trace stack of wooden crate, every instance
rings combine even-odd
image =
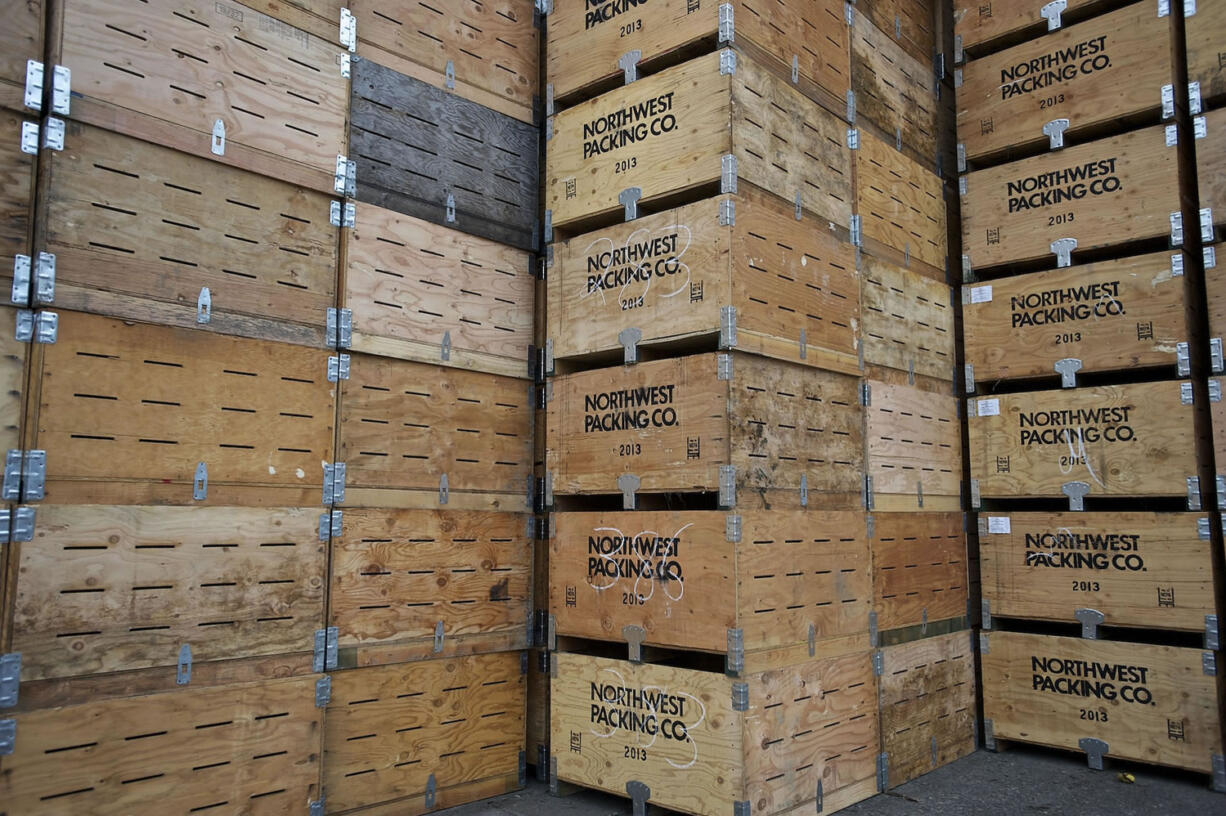
[[[573,783],[696,814],[772,814],[800,807],[834,810],[964,753],[973,746],[973,679],[968,632],[879,652],[876,647],[965,626],[966,587],[957,403],[953,395],[952,312],[945,275],[946,220],[936,143],[936,91],[932,69],[847,4],[818,0],[755,11],[752,4],[677,2],[594,9],[559,3],[546,18],[545,261],[548,294],[544,355],[547,436],[543,497],[549,507],[550,780]]]
[[[1214,261],[1214,195],[1222,189],[1222,140],[1210,107],[1223,92],[1218,54],[1224,22],[1222,5],[1143,1],[1123,5],[958,3],[958,149],[964,252],[962,259],[969,455],[982,570],[982,657],[985,729],[988,745],[1015,740],[1083,751],[1096,768],[1106,755],[1211,773],[1215,786],[1226,786],[1221,727],[1218,618],[1223,597],[1220,515],[1213,509],[1214,481],[1208,414],[1221,404],[1220,384],[1205,379],[1211,364],[1220,368],[1221,344],[1206,337],[1205,281],[1217,292]],[[1199,206],[1192,143],[1201,157]]]
[[[531,604],[534,310],[538,129],[533,123],[539,37],[531,0],[455,5],[227,3],[186,0],[55,0],[22,4],[4,30],[4,253],[14,301],[4,333],[6,447],[0,690],[0,801],[21,813],[245,812],[422,812],[522,785],[526,645]]]

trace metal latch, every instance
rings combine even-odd
[[[630,473],[624,473],[619,475],[616,481],[618,489],[623,495],[623,510],[632,510],[636,509],[636,494],[641,485],[641,479],[637,475]]]
[[[432,648],[433,653],[437,654],[442,652],[444,647],[445,633],[443,621],[439,619],[436,623],[434,630]]]
[[[1074,616],[1081,625],[1081,637],[1087,639],[1098,639],[1097,629],[1105,620],[1105,615],[1100,611],[1088,608],[1080,608],[1075,610]]]
[[[1084,498],[1090,491],[1090,486],[1088,482],[1082,481],[1072,481],[1062,484],[1062,492],[1069,500],[1069,510],[1077,512],[1084,511]]]
[[[1104,757],[1109,751],[1109,747],[1108,743],[1102,740],[1094,738],[1081,738],[1078,743],[1079,747],[1086,753],[1089,768],[1093,770],[1103,770],[1103,761]]]

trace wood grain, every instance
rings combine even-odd
[[[1210,112],[1205,115],[1206,136],[1194,142],[1197,158],[1197,173],[1200,207],[1210,209],[1214,230],[1211,240],[1221,240],[1226,234],[1222,229],[1226,222],[1226,162],[1223,158],[1226,153],[1226,108]]]
[[[1215,679],[1202,671],[1202,650],[1176,647],[1001,632],[983,633],[982,662],[985,718],[992,720],[995,737],[1079,751],[1079,740],[1088,737],[1102,740],[1110,747],[1107,756],[1209,773],[1211,756],[1222,752]],[[1045,686],[1048,680],[1085,690],[1064,693]],[[1116,680],[1089,672],[1099,668],[1116,674]],[[1094,711],[1096,719],[1082,718],[1078,710]]]
[[[1002,279],[962,288],[967,362],[973,366],[976,381],[1056,375],[1055,362],[1069,357],[1081,360],[1083,373],[1176,364],[1176,345],[1189,339],[1184,319],[1184,278],[1172,274],[1172,261],[1180,256],[1166,252],[1115,261],[1106,261]]]
[[[345,4],[342,0],[239,0],[241,4],[329,42],[338,42],[340,10]]]
[[[1193,16],[1187,18],[1185,29],[1188,78],[1190,82],[1199,82],[1202,101],[1216,106],[1226,95],[1226,65],[1219,57],[1221,50],[1221,32],[1226,21],[1226,12],[1219,4],[1200,4]]]
[[[962,465],[960,427],[956,399],[952,395],[934,394],[915,387],[865,380],[871,392],[871,403],[865,408],[866,424],[866,473],[872,480],[874,504],[882,509],[959,509]]]
[[[954,374],[954,326],[950,287],[942,281],[933,280],[916,271],[908,270],[864,253],[861,257],[861,329],[865,363],[949,381]]]
[[[328,728],[324,739],[323,778],[331,811],[340,812],[424,793],[431,775],[437,788],[448,788],[492,777],[516,774],[524,739],[525,684],[519,652],[417,662],[409,672],[402,666],[371,667],[332,674],[332,696],[326,710]]]
[[[861,132],[860,146],[854,153],[856,180],[856,212],[861,216],[863,235],[905,255],[908,261],[913,258],[936,269],[945,268],[947,251],[945,209],[941,179],[905,155],[870,134]]]
[[[878,630],[886,631],[959,617],[966,614],[969,591],[966,538],[961,512],[938,513],[877,513],[872,516],[873,534],[870,540],[874,589],[873,608],[877,615]]]
[[[1129,512],[1125,513],[993,513],[980,516],[980,558],[983,596],[996,616],[1074,622],[1077,609],[1090,608],[1104,613],[1106,626],[1126,626],[1203,632],[1206,614],[1213,614],[1213,591],[1210,566],[1211,545],[1198,534],[1199,513],[1168,514]]]
[[[890,36],[921,64],[930,59],[937,49],[932,5],[924,0],[859,0],[856,5],[857,11],[863,12],[876,27]]]
[[[27,61],[33,59],[42,62],[44,57],[43,52],[44,7],[43,0],[23,0],[6,5],[5,25],[0,32],[0,106],[15,111],[35,114],[24,105]],[[6,150],[19,144],[6,139]]]
[[[22,653],[22,679],[31,680],[176,665],[181,644],[191,646],[193,663],[312,650],[314,631],[322,627],[325,548],[317,539],[318,511],[306,508],[259,509],[187,507],[50,506],[38,509],[34,540],[18,545],[13,648]]]
[[[903,41],[894,38],[895,19],[889,19],[889,35],[857,10],[851,31],[852,89],[855,93],[856,116],[865,118],[882,130],[885,136],[913,149],[930,161],[935,161],[937,149],[937,102],[930,56],[921,61],[906,51]]]
[[[17,715],[17,736],[13,755],[5,757],[0,792],[11,812],[52,816],[71,811],[105,816],[153,811],[183,813],[212,807],[262,816],[300,809],[306,801],[319,798],[320,753],[323,711],[314,706],[315,676],[209,688],[184,688],[173,692],[40,710]]]
[[[1195,441],[1192,425],[1192,406],[1181,404],[1180,382],[1151,383],[1011,394],[990,398],[972,398],[968,403],[970,477],[979,481],[980,495],[986,498],[1063,497],[1062,484],[1082,480],[1090,485],[1089,496],[1186,496],[1186,477],[1196,474]],[[998,400],[999,414],[992,415],[993,400]]]

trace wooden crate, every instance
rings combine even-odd
[[[653,805],[699,816],[724,816],[739,807],[761,815],[812,812],[819,801],[827,814],[877,793],[875,763],[878,748],[877,683],[868,651],[856,651],[734,681],[723,674],[564,653],[554,653],[551,712],[551,746],[557,779],[647,801]]]
[[[856,180],[856,210],[861,220],[862,242],[868,251],[905,266],[927,267],[926,275],[943,279],[947,256],[946,209],[941,178],[869,133],[860,131],[859,149],[854,151]]]
[[[1180,211],[1176,147],[1167,144],[1167,128],[1155,126],[964,175],[961,200],[964,272],[1011,263],[1038,260],[1056,261],[1052,244],[1057,240],[1075,239],[1074,260],[1084,251],[1172,236],[1171,214]]]
[[[1218,3],[1201,3],[1199,7],[1185,8],[1185,40],[1188,80],[1198,84],[1203,106],[1217,107],[1226,101],[1226,63],[1220,59],[1221,47],[1221,33],[1226,25],[1226,11]]]
[[[241,4],[322,39],[332,43],[339,42],[339,26],[341,10],[346,4],[345,0],[238,0]]]
[[[319,513],[315,508],[148,507],[51,504],[37,509],[33,542],[13,543],[16,578],[11,649],[22,653],[22,681],[165,667],[174,672],[182,645],[190,647],[192,664],[255,656],[305,653],[309,663],[315,631],[323,627],[326,545],[318,540]]]
[[[849,83],[848,29],[843,5],[833,0],[794,0],[772,3],[769,9],[741,0],[725,4],[731,7],[731,25],[721,25],[723,10],[714,3],[703,4],[692,0],[665,0],[661,2],[612,5],[557,3],[548,18],[547,76],[555,102],[565,107],[595,95],[623,82],[622,55],[637,51],[640,69],[653,72],[728,42],[783,76],[791,76],[801,89],[834,112],[841,113]]]
[[[968,162],[1001,156],[1013,148],[1046,147],[1051,141],[1043,128],[1056,119],[1068,120],[1063,137],[1075,137],[1118,120],[1157,122],[1162,108],[1161,87],[1173,82],[1173,26],[1169,16],[1157,17],[1155,2],[1141,1],[1108,14],[1102,15],[967,63],[957,74],[961,82],[957,91],[957,135]]]
[[[793,203],[799,195],[802,208],[841,227],[849,223],[852,203],[850,157],[846,142],[846,126],[791,85],[744,55],[728,50],[701,57],[642,79],[567,110],[555,116],[546,152],[546,218],[561,238],[592,228],[592,219],[621,220],[624,210],[622,192],[637,187],[640,205],[656,206],[661,199],[676,204],[675,193],[697,197],[718,192],[737,192],[737,180],[757,186]]]
[[[909,270],[863,253],[860,257],[861,282],[861,332],[866,364],[948,381],[953,377],[955,364],[954,337],[954,311],[951,301],[951,289],[946,283],[925,276],[920,270]]]
[[[966,51],[976,54],[985,53],[1020,40],[1037,38],[1049,30],[1049,24],[1043,15],[1043,5],[1021,0],[953,0],[955,52]],[[1109,5],[1109,0],[1069,0],[1061,13],[1061,21],[1066,24],[1075,19],[1083,18]]]
[[[886,756],[887,788],[893,788],[974,752],[976,748],[976,696],[975,663],[972,648],[973,632],[960,631],[881,649],[880,708],[882,751]]]
[[[1075,357],[1081,364],[1080,374],[1176,364],[1176,344],[1188,341],[1184,312],[1183,254],[1155,253],[1138,257],[1094,263],[994,280],[989,283],[964,286],[962,296],[966,360],[975,380],[986,382],[1002,379],[1056,376],[1058,361]]]
[[[734,516],[712,511],[631,511],[594,513],[555,513],[551,518],[549,606],[556,635],[620,641],[666,647],[725,654],[729,673],[746,675],[803,662],[845,646],[850,636],[862,635],[860,648],[867,648],[871,589],[868,548],[863,511],[771,511],[750,511]]]
[[[532,553],[526,537],[529,517],[522,514],[464,511],[344,509],[341,535],[332,542],[330,623],[338,628],[339,664],[343,667],[375,665],[427,658],[525,648],[530,620]]]
[[[907,152],[931,169],[937,161],[938,122],[938,105],[931,53],[921,61],[907,52],[902,42],[894,38],[894,18],[889,21],[889,34],[870,21],[863,13],[856,11],[851,37],[852,83],[857,124],[867,120],[884,140]]]
[[[863,13],[879,30],[886,33],[905,49],[910,56],[922,63],[930,62],[939,49],[934,24],[934,4],[929,0],[857,0],[856,10]]]
[[[1063,497],[1062,485],[1078,481],[1088,485],[1089,496],[1180,497],[1189,494],[1187,479],[1197,474],[1192,405],[1182,402],[1180,381],[1167,381],[1063,390],[1016,393],[968,400],[970,475],[983,499]]]
[[[1208,518],[1195,513],[1026,513],[988,513],[978,517],[983,597],[993,616],[1073,622],[1081,609],[1097,610],[1105,616],[1103,625],[1203,632],[1206,615],[1214,614],[1214,605]],[[1197,526],[1204,524],[1204,539]]]
[[[391,0],[347,0],[356,24],[359,55],[439,88],[446,89],[489,108],[531,124],[539,118],[539,21],[535,16],[533,0],[466,0],[444,3],[404,3]]]
[[[42,0],[27,0],[20,3],[11,3],[6,6],[5,25],[0,32],[0,107],[15,111],[34,113],[25,103],[27,61],[32,60],[43,62],[43,34],[45,9]],[[17,143],[5,138],[6,148]]]
[[[876,513],[871,516],[869,541],[873,575],[873,610],[876,615],[876,629],[883,633],[915,626],[925,634],[930,622],[952,620],[967,615],[968,587],[967,549],[963,514],[959,512],[927,512],[923,513]]]
[[[531,385],[522,380],[401,360],[352,354],[350,378],[341,383],[338,459],[347,464],[345,506],[424,508],[528,510],[533,458]]]
[[[55,306],[146,321],[323,347],[327,309],[335,305],[338,229],[329,223],[330,198],[321,193],[90,126],[69,122],[64,153],[48,152],[47,209],[39,227],[39,246],[56,255]],[[207,322],[200,323],[201,289],[209,291]]]
[[[738,353],[698,355],[661,360],[618,369],[601,369],[554,378],[548,407],[546,466],[554,495],[625,493],[627,484],[639,493],[718,492],[721,507],[766,505],[795,507],[806,501],[813,506],[859,506],[863,465],[863,419],[856,378]],[[721,380],[720,365],[729,375]]]
[[[1226,240],[1226,108],[1209,112],[1204,117],[1204,135],[1195,141],[1201,222],[1199,226],[1203,242],[1207,244],[1215,241]],[[1196,229],[1198,225],[1186,225],[1190,229]]]
[[[1106,742],[1105,756],[1210,773],[1213,755],[1223,754],[1215,677],[1206,672],[1206,660],[1212,664],[1214,653],[1189,648],[1003,632],[981,633],[985,729],[993,738],[1040,744],[1070,750],[1086,750],[1083,739]]]
[[[176,328],[129,323],[94,315],[61,311],[56,344],[33,346],[31,412],[26,449],[46,450],[46,502],[61,504],[193,504],[198,465],[203,462],[207,470],[207,495],[203,502],[213,505],[311,506],[322,500],[322,462],[332,462],[335,386],[327,380],[327,351]]]
[[[361,205],[353,229],[345,231],[346,265],[343,281],[344,305],[353,311],[351,349],[367,353],[459,367],[524,378],[529,377],[529,355],[533,345],[533,318],[536,278],[533,257],[526,252],[373,205]]]
[[[861,304],[853,249],[807,212],[797,221],[794,208],[772,196],[746,189],[738,195],[709,199],[589,233],[555,244],[548,278],[550,293],[547,332],[555,358],[564,359],[621,349],[628,331],[639,345],[653,346],[703,338],[731,347],[851,374],[858,373],[856,322]],[[720,332],[728,307],[734,308],[735,341],[730,331]]]
[[[869,507],[881,511],[960,510],[962,471],[961,438],[957,399],[950,393],[933,393],[917,387],[866,380],[867,387],[865,458]]]
[[[0,793],[10,813],[52,816],[71,813],[123,816],[135,813],[239,812],[259,816],[301,811],[309,801],[322,799],[319,778],[323,710],[315,706],[317,675],[213,688],[186,687],[173,692],[40,710],[15,715],[16,731],[13,754],[4,757],[4,772],[0,776]]]
[[[537,214],[539,130],[533,126],[362,58],[353,61],[350,141],[356,168],[356,196],[359,200],[522,249],[535,250],[539,241],[539,223]]]
[[[0,109],[0,166],[0,223],[0,289],[5,293],[4,302],[8,302],[15,256],[19,254],[29,255],[33,215],[31,211],[36,167],[35,156],[20,151],[20,143],[23,122],[30,121],[15,112]]]
[[[442,659],[401,666],[369,667],[332,674],[332,697],[327,706],[323,764],[328,814],[345,813],[361,807],[364,814],[411,816],[503,793],[523,786],[525,682],[520,651]]]
[[[345,124],[348,101],[348,80],[341,75],[340,48],[250,9],[217,0],[151,0],[136,7],[124,0],[65,0],[52,37],[56,62],[72,70],[72,118],[324,192],[333,192],[338,154],[347,154]],[[214,136],[217,121],[224,127],[224,148]]]

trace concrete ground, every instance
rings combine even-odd
[[[840,811],[841,816],[1062,816],[1067,813],[1082,816],[1209,816],[1226,813],[1226,794],[1214,793],[1208,789],[1208,777],[1147,766],[1108,762],[1106,771],[1089,771],[1082,756],[1013,746],[1000,754],[981,751],[884,794]],[[622,816],[631,812],[629,800],[588,791],[565,797],[551,797],[545,784],[532,781],[526,790],[440,812],[449,816]],[[1132,784],[1119,781],[1118,774],[1126,770],[1136,777]],[[666,812],[652,806],[648,811],[656,816],[664,816]]]

